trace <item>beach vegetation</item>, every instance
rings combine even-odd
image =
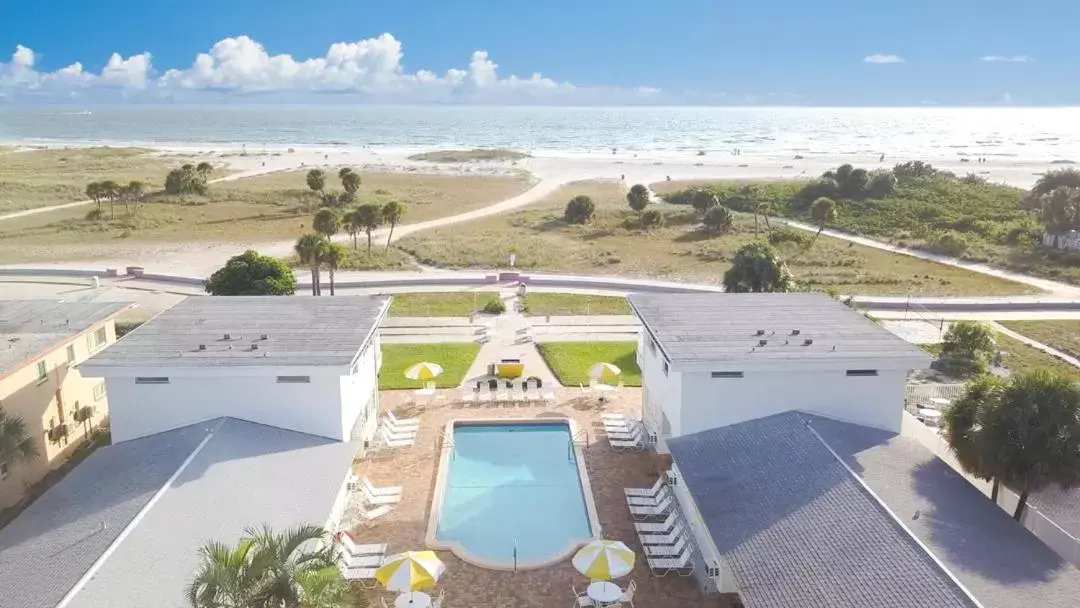
[[[665,220],[665,215],[658,209],[650,209],[643,211],[640,215],[640,227],[645,230],[650,230],[663,227]]]
[[[794,290],[795,283],[786,264],[777,251],[767,243],[756,241],[739,248],[732,260],[731,267],[724,273],[723,284],[726,291],[731,293],[748,292],[786,292]]]
[[[408,160],[419,161],[449,163],[458,163],[480,161],[515,161],[530,158],[529,154],[513,150],[498,148],[478,148],[469,150],[438,150],[409,155]]]
[[[691,196],[691,204],[696,213],[700,216],[704,216],[710,209],[719,205],[719,201],[716,194],[707,189],[697,189]]]
[[[263,255],[254,250],[248,250],[243,253],[233,257],[221,268],[215,271],[205,283],[204,287],[207,293],[216,296],[269,295],[294,295],[296,286],[296,279],[292,269],[283,262],[273,257]]]
[[[985,373],[992,358],[996,353],[996,345],[995,332],[986,324],[970,321],[959,321],[951,324],[943,339],[939,358],[932,364],[933,368],[951,376],[963,378]]]
[[[393,294],[389,311],[389,316],[398,317],[470,317],[481,308],[486,301],[485,297],[490,296],[490,292],[474,291],[454,292],[416,292]]]
[[[213,169],[208,163],[201,163],[197,166],[187,163],[176,169],[171,170],[166,177],[164,185],[164,193],[172,196],[185,195],[206,195],[208,191],[208,178]],[[199,167],[204,167],[200,172]]]
[[[324,235],[313,232],[300,236],[294,245],[294,251],[300,261],[308,267],[311,273],[312,291],[313,296],[321,295],[320,274],[321,261],[320,254],[327,239]]]
[[[486,301],[481,310],[485,314],[497,315],[504,314],[507,309],[503,300],[497,296],[493,296]]]
[[[306,182],[308,187],[311,191],[321,195],[324,193],[326,184],[325,172],[320,169],[310,169],[306,175]]]
[[[813,242],[820,236],[826,225],[836,220],[837,214],[837,206],[835,201],[826,197],[820,197],[814,201],[810,209],[810,216],[818,226],[818,230],[814,237]]]
[[[331,297],[335,295],[335,285],[336,271],[344,266],[349,258],[349,252],[344,246],[326,239],[321,245],[317,255],[321,265],[326,267],[328,274],[330,293]]]
[[[717,205],[707,210],[702,219],[702,225],[706,231],[713,233],[724,233],[730,231],[734,223],[734,215],[728,207]]]
[[[595,214],[595,204],[589,196],[585,195],[577,195],[570,200],[567,204],[564,213],[564,219],[567,223],[574,224],[587,224],[592,220]]]
[[[381,217],[383,222],[389,226],[387,238],[387,247],[389,247],[392,240],[394,228],[404,219],[406,212],[406,207],[399,201],[387,201],[381,208]]]
[[[33,461],[39,454],[39,449],[35,440],[23,419],[0,408],[0,461],[14,467],[21,463]]]
[[[629,190],[626,196],[629,207],[636,212],[642,212],[648,206],[650,194],[648,188],[642,184],[634,184]]]
[[[338,174],[343,187],[344,193],[341,197],[343,203],[353,202],[356,198],[358,192],[362,181],[359,174],[349,167],[345,167],[340,170]]]
[[[329,208],[322,208],[314,216],[312,222],[312,228],[318,233],[330,238],[337,234],[341,229],[342,222],[340,214],[334,210]]]
[[[363,231],[367,237],[367,252],[370,256],[372,244],[372,234],[381,224],[383,220],[382,207],[373,203],[366,203],[359,206],[349,214],[347,221],[355,226],[358,231]]]

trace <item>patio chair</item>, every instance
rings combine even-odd
[[[520,404],[526,402],[525,394],[521,390],[513,389],[509,389],[509,399],[511,403]]]
[[[415,441],[415,435],[409,438],[395,437],[387,433],[385,427],[381,427],[379,433],[378,437],[385,446],[390,448],[401,447],[405,447],[413,445]]]
[[[388,505],[383,505],[369,510],[361,511],[357,514],[361,524],[368,525],[373,521],[391,512],[392,511],[392,507]]]
[[[509,394],[503,389],[497,389],[497,392],[494,394],[493,401],[497,403],[509,403]]]
[[[635,581],[631,580],[626,588],[623,592],[618,601],[621,604],[628,604],[632,608],[634,608],[633,599],[637,586]]]
[[[494,394],[489,390],[483,390],[478,393],[478,403],[491,403],[493,400]]]
[[[346,567],[351,569],[356,568],[376,568],[383,564],[385,557],[383,554],[373,554],[354,556],[343,553],[341,553],[339,557]]]
[[[545,403],[550,403],[555,401],[555,395],[552,390],[548,389],[541,394],[541,398]]]
[[[665,478],[662,474],[656,481],[652,487],[648,488],[624,488],[624,493],[627,497],[634,496],[648,496],[652,497],[657,495],[662,489],[666,487],[666,482]]]
[[[630,421],[624,422],[611,422],[603,421],[602,426],[605,432],[610,435],[627,434],[631,433],[638,424],[639,423]]]
[[[402,492],[402,486],[384,486],[376,487],[365,477],[360,479],[360,485],[365,491],[375,496],[400,495]]]
[[[401,494],[383,495],[374,495],[361,488],[361,497],[364,503],[369,506],[389,505],[398,504],[401,500]]]
[[[445,590],[440,590],[438,595],[432,599],[432,608],[442,608],[443,603],[445,599]]]
[[[578,592],[575,586],[571,586],[575,597],[574,607],[592,607],[596,606],[595,602],[585,593]]]
[[[373,589],[378,585],[377,581],[375,577],[376,568],[349,568],[342,563],[339,567],[343,578],[348,581],[357,582],[364,588]]]
[[[663,522],[656,523],[640,522],[635,523],[634,526],[639,535],[646,534],[666,534],[671,532],[679,521],[678,513],[673,510],[668,513]]]
[[[669,496],[656,505],[638,506],[629,506],[630,513],[634,519],[639,520],[646,519],[652,517],[658,517],[666,515],[672,508],[672,502]]]
[[[390,426],[384,423],[379,430],[392,440],[414,440],[418,432],[417,428],[403,429],[398,429]]]
[[[488,387],[490,391],[494,392],[499,389],[499,384],[497,379],[493,378],[488,380]]]
[[[387,422],[393,427],[402,428],[419,427],[420,421],[416,418],[404,418],[400,419],[394,416],[393,411],[387,411],[385,417]]]
[[[601,419],[606,422],[624,422],[628,421],[630,417],[624,413],[618,413],[603,412],[601,415]]]
[[[647,548],[652,545],[673,545],[677,543],[683,538],[686,531],[681,522],[676,523],[670,534],[639,534],[638,537],[643,547]]]
[[[642,429],[640,424],[636,424],[626,431],[610,431],[605,428],[606,434],[609,440],[624,441],[640,441],[643,435]]]
[[[687,550],[675,557],[657,558],[647,558],[648,565],[653,575],[658,576],[665,576],[674,572],[682,576],[689,576],[693,574],[694,570],[694,565],[691,552]]]
[[[585,395],[590,394],[592,391],[592,383],[590,380],[590,383],[588,387],[584,386],[583,384],[579,383],[579,387],[580,389],[582,394]]]
[[[463,388],[460,393],[460,402],[465,403],[471,403],[475,401],[477,397],[477,393],[471,389]]]
[[[617,451],[644,451],[647,445],[642,436],[636,439],[612,439],[609,435],[608,442],[610,447]]]
[[[626,496],[627,504],[633,506],[651,506],[659,504],[663,499],[671,497],[669,490],[665,487],[655,496]]]
[[[645,545],[644,548],[646,555],[653,558],[676,557],[688,550],[688,539],[685,534],[677,539],[676,543],[672,545]]]
[[[354,556],[367,555],[384,555],[388,547],[387,543],[356,544],[348,532],[342,532],[339,537],[339,541],[345,551],[349,554]]]

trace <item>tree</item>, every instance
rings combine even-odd
[[[710,209],[720,204],[715,194],[705,189],[698,189],[693,195],[691,199],[691,205],[698,214],[703,216]]]
[[[591,198],[585,195],[577,195],[568,202],[564,211],[564,220],[569,223],[574,224],[585,224],[590,222],[593,218],[595,214],[595,205]]]
[[[97,205],[97,209],[100,215],[101,209],[101,200],[105,197],[100,182],[92,182],[86,186],[85,195]]]
[[[934,363],[934,368],[951,375],[964,377],[985,372],[988,363],[996,351],[995,332],[987,325],[971,321],[958,321],[951,324],[943,339],[939,360]]]
[[[642,212],[639,219],[642,228],[648,230],[655,228],[659,228],[663,227],[665,220],[664,214],[657,209],[649,209]]]
[[[724,206],[715,206],[707,210],[702,219],[702,223],[707,231],[717,233],[723,233],[729,231],[733,225],[734,216],[731,210]]]
[[[840,182],[840,193],[842,197],[857,200],[861,200],[865,195],[867,191],[869,182],[869,174],[865,169],[859,168],[853,168],[848,174],[845,180]]]
[[[793,290],[795,285],[790,272],[776,250],[766,243],[758,241],[743,246],[736,253],[732,260],[732,266],[725,272],[723,283],[725,290],[729,292],[785,292]]]
[[[29,462],[38,456],[39,452],[37,446],[24,421],[19,417],[11,415],[0,409],[0,462],[9,463],[10,467],[18,463]]]
[[[369,256],[371,252],[372,236],[372,232],[380,226],[382,221],[382,208],[372,202],[358,206],[352,213],[350,219],[357,226],[366,233],[367,239],[367,252]]]
[[[1020,494],[1013,518],[1020,522],[1030,494],[1055,484],[1066,490],[1080,485],[1080,386],[1068,378],[1041,370],[1017,375],[1002,384],[983,379],[970,385],[961,399],[943,417],[947,439],[965,470],[984,479],[997,479]]]
[[[870,179],[867,188],[867,196],[878,199],[887,197],[893,194],[897,181],[896,177],[890,171],[880,170],[876,170],[870,175]]]
[[[308,186],[312,191],[321,195],[325,188],[325,172],[319,169],[312,169],[307,173],[306,180]]]
[[[344,197],[347,202],[355,200],[361,181],[361,177],[350,168],[346,167],[339,172],[339,176],[345,193]]]
[[[851,174],[854,170],[854,167],[850,164],[842,164],[834,171],[832,176],[841,188],[846,184]]]
[[[361,225],[357,223],[358,218],[354,212],[344,214],[343,219],[344,229],[352,238],[354,246],[354,250],[358,249],[358,234],[364,229]]]
[[[821,197],[814,201],[810,209],[811,218],[815,220],[818,224],[819,228],[811,244],[816,241],[827,224],[835,220],[837,216],[837,205],[831,198]]]
[[[248,250],[241,254],[231,258],[224,266],[213,273],[204,285],[207,292],[216,296],[265,295],[294,295],[296,286],[296,279],[292,270],[285,262],[270,256],[265,256],[253,250]]]
[[[898,182],[905,182],[930,177],[937,175],[939,171],[929,164],[922,161],[908,161],[894,166],[893,173]]]
[[[1080,187],[1072,187],[1060,186],[1040,196],[1041,220],[1048,233],[1053,234],[1060,234],[1073,230],[1080,229]]]
[[[333,600],[343,598],[346,588],[335,563],[335,547],[327,541],[327,534],[321,527],[305,525],[278,533],[266,527],[246,530],[235,548],[213,540],[200,549],[201,563],[186,591],[187,600],[195,608],[325,608],[344,605]]]
[[[145,187],[142,181],[130,181],[129,184],[123,188],[124,196],[125,200],[132,204],[132,214],[137,212],[139,204],[141,204],[145,195]]]
[[[102,196],[110,202],[110,217],[115,218],[114,205],[121,195],[121,188],[119,184],[112,180],[107,180],[100,183]]]
[[[327,267],[329,276],[330,295],[335,296],[335,273],[348,258],[348,252],[341,244],[325,241],[321,246],[319,253],[320,262]]]
[[[201,173],[196,165],[184,164],[180,168],[170,171],[166,178],[164,191],[169,195],[176,195],[193,194],[204,195],[207,191],[207,169],[204,168]],[[201,163],[200,167],[204,165],[212,169],[208,163]]]
[[[1050,193],[1056,189],[1061,187],[1070,188],[1080,188],[1080,170],[1069,168],[1047,171],[1035,184],[1031,190],[1031,195],[1036,199]]]
[[[325,236],[317,233],[309,233],[300,237],[294,245],[294,250],[301,262],[308,265],[311,271],[312,281],[312,295],[316,296],[321,295],[320,274],[320,254],[323,244],[326,240]]]
[[[329,239],[341,229],[341,219],[338,213],[331,209],[325,208],[318,211],[313,218],[312,227],[318,233],[323,235]]]
[[[649,192],[647,187],[641,184],[636,184],[631,187],[626,196],[629,205],[632,210],[640,213],[645,209],[649,202]]]
[[[383,222],[389,225],[389,230],[387,242],[387,248],[389,247],[392,239],[394,229],[398,223],[402,220],[405,214],[406,210],[405,206],[401,203],[397,201],[389,201],[382,206],[381,214]]]
[[[214,169],[210,163],[204,161],[199,163],[196,167],[195,170],[198,176],[202,180],[203,184],[207,182],[209,177],[212,173]]]

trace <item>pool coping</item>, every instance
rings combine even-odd
[[[488,569],[502,571],[531,570],[550,566],[563,561],[583,545],[602,538],[602,531],[581,444],[572,439],[578,436],[578,425],[572,418],[559,416],[546,418],[459,418],[447,422],[442,432],[442,444],[425,540],[428,548],[451,551],[458,558],[470,564]],[[447,445],[446,438],[454,436],[454,429],[457,424],[472,425],[546,424],[564,423],[568,426],[574,450],[580,484],[590,528],[591,537],[571,539],[566,548],[553,558],[534,562],[519,562],[515,565],[492,561],[472,555],[457,541],[441,540],[437,538],[438,525],[445,496],[446,481],[452,452],[452,444]]]

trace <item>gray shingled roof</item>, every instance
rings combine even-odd
[[[254,296],[221,297],[191,296],[147,322],[111,347],[88,360],[86,366],[186,367],[190,368],[232,366],[323,366],[348,365],[373,332],[388,305],[389,299],[363,296],[308,297]]]
[[[0,608],[52,608],[93,563],[208,434],[210,438],[69,605],[73,608],[187,608],[182,593],[198,563],[198,548],[210,538],[233,544],[246,528],[266,524],[279,529],[303,523],[324,524],[358,446],[226,417],[101,449],[73,471],[0,534]]]
[[[1061,558],[1025,528],[1015,523],[1007,513],[996,506],[974,486],[913,439],[866,427],[810,416],[813,427],[826,441],[949,569],[987,608],[1070,608],[1080,605],[1080,571]]]
[[[0,376],[19,367],[45,352],[125,309],[129,304],[111,302],[67,302],[56,300],[0,300]]]
[[[736,360],[850,359],[920,359],[929,364],[931,358],[924,351],[906,342],[855,311],[825,294],[817,293],[732,293],[698,294],[651,293],[629,295],[629,302],[671,363],[702,363]],[[767,340],[766,346],[759,346],[759,340]]]
[[[712,537],[739,584],[740,594],[746,608],[937,608],[968,607],[976,605],[859,484],[808,428],[798,413],[790,412],[668,440],[668,447]]]

